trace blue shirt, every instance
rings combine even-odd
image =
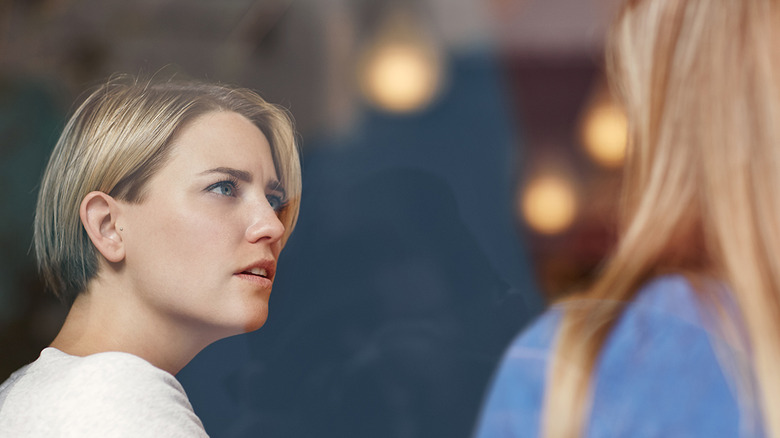
[[[704,327],[711,327],[711,320],[696,299],[694,290],[683,276],[664,276],[656,279],[643,287],[633,302],[628,304],[602,349],[591,379],[595,389],[585,437],[718,437],[763,436],[749,427],[757,422],[741,421],[734,376],[725,372],[718,359],[744,360]],[[562,307],[552,307],[511,344],[495,376],[478,424],[476,437],[539,437],[548,364],[551,358],[551,350],[562,314]]]

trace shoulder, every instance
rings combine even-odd
[[[699,302],[696,291],[683,276],[664,276],[647,283],[638,292],[635,300],[627,305],[602,349],[592,377],[595,386],[588,436],[661,436],[675,431],[690,436],[739,435],[739,411],[729,378],[721,365],[722,354],[716,354],[715,345],[721,344],[708,328],[711,321],[710,314]],[[508,349],[496,373],[482,412],[477,437],[524,436],[538,436],[548,365],[562,315],[567,307],[578,305],[577,300],[552,307],[514,340]],[[734,354],[721,347],[717,353]]]
[[[595,388],[592,409],[592,419],[589,430],[592,435],[610,435],[618,436],[629,433],[640,436],[660,436],[671,432],[692,436],[740,436],[740,409],[734,387],[735,376],[724,372],[724,361],[734,363],[743,361],[718,338],[712,311],[697,296],[697,292],[683,276],[666,276],[651,281],[640,290],[635,301],[627,306],[602,349],[593,377]]]
[[[548,363],[554,338],[562,315],[560,309],[552,308],[540,316],[512,342],[507,349],[490,386],[477,427],[476,437],[481,438],[495,437],[538,436],[541,411]]]
[[[113,352],[101,353],[85,357],[74,357],[52,349],[45,349],[38,360],[16,374],[0,396],[5,399],[0,408],[0,428],[13,426],[15,430],[27,430],[34,427],[36,432],[54,432],[62,436],[205,436],[200,420],[195,415],[182,387],[172,375],[153,366],[141,358],[125,353]]]

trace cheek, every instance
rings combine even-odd
[[[162,276],[169,281],[191,284],[208,281],[204,275],[217,269],[231,269],[231,246],[240,234],[235,220],[225,215],[220,215],[191,208],[170,206],[170,208],[149,209],[145,214],[144,223],[137,231],[141,233],[134,246],[134,251],[128,254],[129,262],[135,261],[144,267],[145,274],[154,277]]]
[[[210,265],[230,262],[226,258],[230,256],[230,245],[236,238],[237,232],[235,222],[229,218],[195,212],[188,213],[181,211],[170,221],[161,228],[161,239],[167,240],[170,246],[168,249],[169,257],[178,259],[171,262],[181,265],[194,264],[196,266],[181,266],[191,274],[193,273],[192,268],[207,270]]]

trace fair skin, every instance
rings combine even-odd
[[[80,214],[87,233],[101,255],[98,275],[76,299],[60,332],[51,346],[70,354],[81,356],[108,351],[120,351],[134,354],[165,370],[175,374],[206,346],[221,338],[257,329],[265,323],[276,265],[285,231],[277,212],[285,196],[279,185],[268,141],[259,129],[243,116],[230,112],[213,112],[201,116],[187,124],[174,141],[168,161],[147,183],[143,200],[136,204],[119,201],[102,192],[90,192],[82,202]]]

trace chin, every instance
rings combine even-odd
[[[252,316],[244,325],[243,330],[244,333],[247,333],[255,331],[261,328],[265,323],[267,319],[268,313],[266,308]]]

